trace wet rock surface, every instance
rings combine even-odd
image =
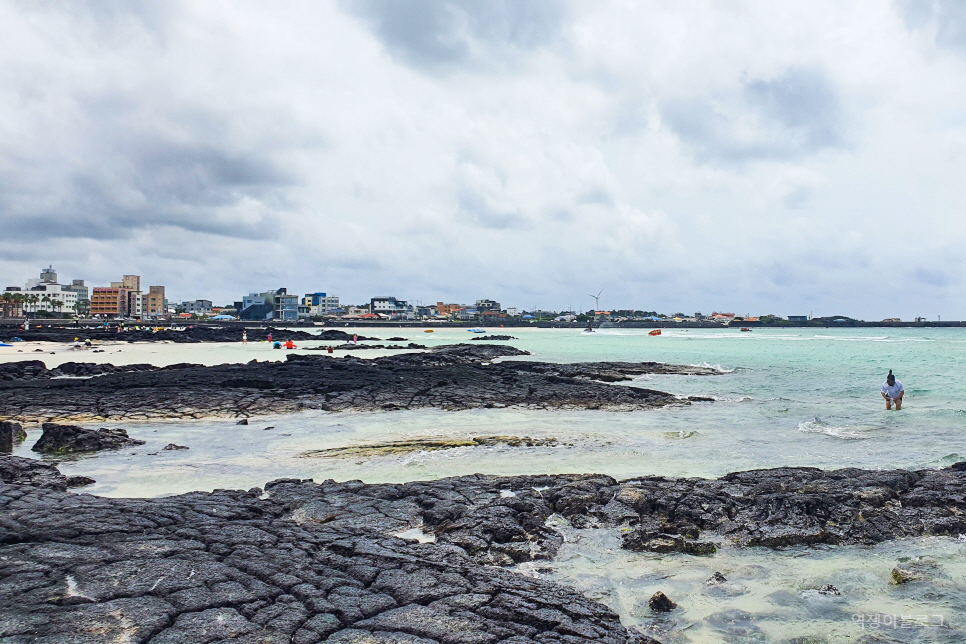
[[[669,612],[677,608],[677,604],[671,600],[662,592],[658,591],[648,600],[648,604],[651,610],[655,612]]]
[[[355,343],[345,343],[347,344],[337,345],[332,347],[326,346],[310,347],[306,350],[321,351],[326,351],[330,348],[341,351],[376,350],[424,350],[429,348],[425,345],[410,343],[406,345],[361,344]]]
[[[116,449],[133,446],[143,445],[146,441],[130,438],[124,429],[111,429],[107,428],[89,429],[78,426],[53,423],[43,423],[43,434],[31,448],[32,451],[47,454],[62,454]]]
[[[454,448],[504,445],[512,447],[553,447],[558,445],[556,438],[539,438],[496,435],[498,436],[480,436],[468,438],[447,438],[429,437],[350,446],[307,451],[299,455],[303,457],[343,458],[350,457],[366,457],[403,454],[424,451],[435,451]]]
[[[55,465],[46,463],[33,459],[4,455],[0,455],[0,483],[4,484],[28,486],[44,489],[51,489],[63,491],[68,488],[68,477],[62,475]]]
[[[398,354],[369,360],[348,356],[342,358],[290,353],[285,361],[207,366],[183,364],[113,373],[86,379],[54,379],[40,362],[31,367],[34,377],[0,381],[0,417],[31,422],[166,418],[237,417],[315,409],[331,411],[436,408],[450,410],[509,406],[548,409],[598,409],[626,411],[692,402],[661,391],[605,383],[630,378],[623,374],[666,373],[709,375],[719,373],[711,369],[650,363],[612,363],[558,364],[517,361],[491,362],[497,358],[527,355],[525,351],[504,345],[483,344],[439,346],[425,353]]]
[[[453,542],[417,543],[386,534],[413,525],[430,505],[463,505],[494,525],[489,531],[509,540],[511,535],[499,532],[507,517],[528,509],[492,490],[495,479],[470,477],[426,484],[368,486],[358,483],[279,481],[266,486],[270,498],[262,498],[262,490],[198,493],[155,499],[108,499],[21,484],[0,484],[0,600],[0,629],[9,642],[238,642],[472,644],[590,643],[623,644],[654,641],[624,630],[614,612],[568,588],[485,565]],[[524,486],[552,482],[544,477],[501,480],[499,484]],[[558,477],[560,483],[579,482],[582,477]]]
[[[966,464],[959,463],[945,469],[913,471],[899,470],[874,471],[851,468],[828,471],[812,468],[780,468],[731,473],[719,479],[649,477],[623,482],[613,498],[613,513],[632,516],[626,523],[638,525],[624,538],[626,546],[645,541],[655,532],[697,540],[706,532],[742,545],[776,547],[816,544],[871,544],[899,537],[966,532]]]
[[[9,642],[57,641],[98,642],[126,639],[135,642],[403,642],[429,644],[472,642],[513,643],[649,642],[625,630],[611,611],[568,588],[506,570],[505,566],[554,557],[563,541],[547,520],[559,514],[575,525],[656,527],[693,540],[704,529],[739,543],[775,546],[815,543],[873,543],[894,537],[963,532],[965,473],[961,467],[911,472],[790,468],[733,473],[716,480],[649,477],[620,482],[603,475],[468,476],[425,482],[387,484],[281,479],[248,491],[218,491],[152,499],[111,499],[64,493],[66,481],[52,466],[13,457],[0,457],[0,624]],[[896,567],[923,576],[934,574],[929,561],[909,560]],[[653,610],[672,609],[674,602],[657,596]],[[724,576],[715,573],[708,583],[724,583]],[[416,533],[427,538],[401,538]]]
[[[0,452],[10,452],[27,437],[26,433],[21,424],[13,421],[0,421]]]

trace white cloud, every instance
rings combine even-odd
[[[966,64],[955,3],[730,3],[449,2],[348,0],[340,3],[8,3],[0,5],[0,232],[6,240],[0,279],[17,285],[51,261],[63,275],[103,283],[135,271],[179,296],[230,301],[254,289],[328,290],[354,302],[382,292],[434,302],[492,297],[506,304],[589,307],[586,293],[606,287],[603,305],[665,310],[844,313],[871,318],[923,314],[966,318],[962,264],[966,114],[962,79]]]

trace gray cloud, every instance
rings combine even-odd
[[[529,221],[517,210],[504,209],[494,205],[484,196],[477,192],[467,189],[460,194],[458,201],[460,210],[469,221],[483,228],[495,230],[520,229],[529,227]]]
[[[966,318],[966,286],[958,280],[966,243],[966,222],[956,214],[965,197],[966,131],[962,124],[961,57],[948,55],[962,23],[953,3],[927,3],[919,18],[885,2],[855,7],[826,0],[801,5],[688,3],[399,1],[183,3],[92,1],[85,3],[0,3],[0,235],[11,242],[0,256],[0,283],[19,284],[50,261],[65,275],[101,285],[129,272],[168,286],[172,295],[231,301],[253,289],[325,290],[357,303],[378,292],[427,301],[470,301],[483,296],[522,306],[590,306],[585,294],[606,287],[604,305],[666,310],[846,313],[878,319],[926,311]],[[902,297],[883,297],[876,285],[885,275]],[[855,37],[829,38],[830,23]]]
[[[390,52],[416,67],[437,69],[465,63],[488,64],[512,51],[525,51],[551,43],[558,35],[568,11],[567,3],[555,0],[531,0],[524,2],[512,0],[492,0],[485,2],[470,0],[348,0],[345,6],[364,21]]]
[[[734,93],[673,101],[665,104],[661,116],[677,135],[692,148],[700,159],[726,164],[765,159],[795,160],[824,149],[845,145],[845,117],[839,98],[828,76],[817,69],[790,67],[775,77],[764,79],[744,79]]]
[[[944,271],[929,269],[922,267],[918,267],[913,274],[916,281],[921,284],[929,286],[942,288],[948,286],[949,282],[948,277]]]
[[[267,159],[202,145],[176,144],[153,140],[118,146],[111,155],[93,159],[82,167],[54,175],[31,190],[23,188],[6,190],[0,195],[0,207],[4,212],[4,235],[10,238],[88,237],[94,239],[120,239],[128,237],[137,230],[174,226],[188,232],[205,233],[242,238],[272,237],[275,217],[292,208],[282,190],[294,181]],[[0,177],[0,183],[15,187],[21,185],[15,172]],[[248,212],[237,212],[248,205]]]
[[[940,46],[958,49],[966,49],[966,4],[958,0],[900,0],[898,4],[903,18],[908,27],[915,30],[928,29],[934,34],[935,42]]]

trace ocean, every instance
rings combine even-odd
[[[681,394],[713,397],[714,401],[636,412],[489,409],[455,412],[428,410],[335,414],[319,412],[255,418],[245,427],[228,420],[105,423],[124,427],[148,444],[131,450],[62,460],[59,466],[67,474],[84,474],[98,481],[82,491],[109,496],[153,496],[219,488],[250,488],[280,477],[397,482],[475,473],[502,474],[593,472],[624,478],[650,474],[715,477],[732,471],[781,466],[931,469],[966,459],[966,377],[961,367],[966,357],[966,329],[758,329],[746,334],[734,329],[674,329],[654,338],[646,329],[603,329],[588,335],[577,329],[490,329],[517,338],[506,343],[531,352],[525,359],[561,362],[594,361],[653,361],[718,367],[719,376],[649,376],[616,386],[641,386]],[[802,642],[849,642],[876,632],[901,642],[963,642],[966,619],[966,536],[899,540],[872,547],[791,548],[783,550],[725,548],[713,557],[632,553],[620,550],[617,530],[577,530],[560,524],[569,540],[557,561],[520,567],[525,574],[543,574],[576,586],[615,609],[626,623],[668,642],[784,642],[799,636]],[[112,345],[103,354],[81,354],[56,346],[53,354],[0,352],[0,361],[40,357],[50,366],[66,360],[211,364],[285,357],[263,343],[218,345]],[[305,455],[308,451],[417,438],[464,438],[496,435],[556,439],[556,445],[537,447],[492,446],[338,458]],[[888,583],[895,562],[912,555],[933,557],[940,571],[932,582],[896,587]],[[465,330],[361,329],[363,335],[395,336],[430,345],[470,341],[476,336]],[[903,410],[887,412],[878,390],[890,368],[906,388]],[[662,590],[683,607],[664,618],[651,615],[645,600],[656,590]],[[712,589],[703,582],[715,570],[734,581],[725,589]],[[883,627],[882,616],[917,616],[894,626]],[[829,582],[843,594],[829,597],[815,591]],[[190,450],[166,452],[159,449],[171,441]],[[27,457],[37,431],[16,453]],[[358,352],[367,358],[384,352]]]

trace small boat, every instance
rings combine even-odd
[[[652,329],[648,334],[648,335],[653,336],[660,336],[662,333],[661,329]]]
[[[467,330],[470,332],[479,334],[486,333],[485,329],[479,328],[472,328]]]
[[[425,332],[423,333],[432,333],[435,331],[432,329],[427,329],[423,331]]]
[[[742,332],[751,332],[752,330],[752,329],[747,327],[743,327],[739,330]]]
[[[0,342],[0,347],[11,347],[15,345],[4,343],[5,342]]]

